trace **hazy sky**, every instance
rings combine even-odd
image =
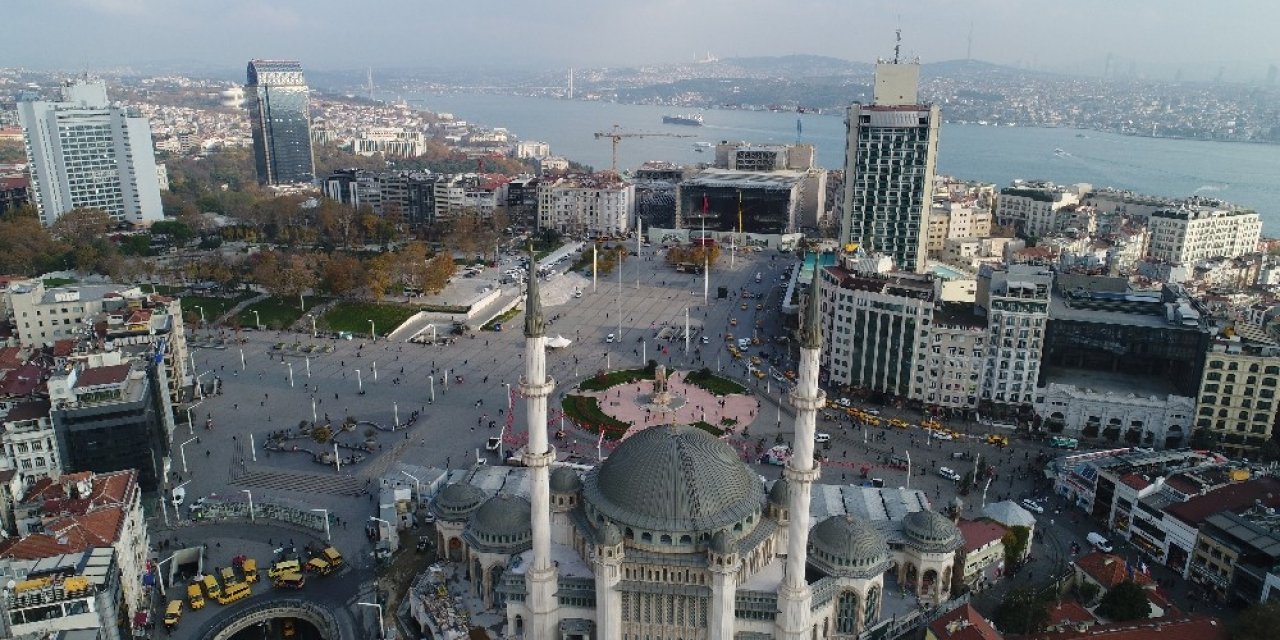
[[[72,70],[156,63],[235,69],[252,57],[298,58],[309,68],[416,67],[472,64],[586,68],[688,60],[709,51],[720,57],[809,53],[866,61],[891,53],[894,27],[903,27],[904,50],[927,62],[964,58],[972,24],[973,57],[1000,63],[1099,74],[1109,53],[1118,69],[1169,77],[1180,68],[1189,76],[1214,75],[1221,66],[1232,80],[1263,76],[1268,64],[1280,63],[1280,39],[1273,33],[1280,20],[1280,3],[1270,0],[923,0],[895,3],[882,0],[470,0],[455,2],[421,0],[4,0],[5,36],[0,41],[0,64]]]

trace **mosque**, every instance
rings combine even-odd
[[[826,400],[818,385],[820,295],[810,295],[800,331],[801,363],[791,402],[796,409],[794,451],[782,478],[769,485],[741,460],[730,445],[697,428],[681,425],[654,426],[626,438],[604,462],[588,469],[554,465],[555,452],[547,443],[546,401],[555,383],[545,373],[545,330],[536,280],[532,279],[526,296],[526,371],[522,380],[530,437],[524,461],[529,473],[515,490],[493,494],[464,481],[444,486],[431,502],[440,550],[464,565],[472,588],[491,609],[505,613],[507,637],[541,640],[732,640],[852,638],[882,619],[886,597],[886,580],[928,604],[948,599],[956,550],[964,543],[956,524],[934,511],[921,491],[818,485],[819,505],[810,503],[820,471],[813,454],[816,413]]]

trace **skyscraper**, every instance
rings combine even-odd
[[[920,67],[918,62],[899,62],[896,57],[892,62],[879,62],[876,67],[872,104],[853,103],[848,109],[846,121],[847,134],[843,216],[840,237],[842,243],[857,243],[867,250],[889,255],[899,269],[920,272],[925,269],[928,220],[931,205],[939,131],[940,113],[937,106],[918,103],[917,91]]]
[[[314,162],[311,144],[309,112],[309,91],[304,79],[300,63],[296,61],[251,60],[247,67],[246,105],[250,117],[258,182],[265,185],[312,183],[314,179]]]
[[[120,106],[110,104],[103,82],[79,79],[63,83],[61,101],[47,101],[28,96],[20,97],[18,111],[31,170],[33,198],[43,224],[49,226],[62,214],[74,208],[98,208],[119,222],[146,223],[161,219],[163,215],[149,123],[145,118]]]

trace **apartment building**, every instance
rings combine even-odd
[[[1269,576],[1273,583],[1280,568],[1280,517],[1273,508],[1256,507],[1241,513],[1224,512],[1208,516],[1199,532],[1190,565],[1190,577],[1214,593],[1220,601],[1253,604],[1267,601]]]
[[[24,488],[41,478],[50,477],[55,479],[61,474],[62,463],[52,422],[49,414],[50,404],[46,399],[36,399],[17,404],[3,417],[0,428],[0,469],[12,469],[18,474],[20,486]]]
[[[941,304],[935,311],[928,329],[927,350],[918,356],[913,379],[911,398],[921,401],[931,406],[962,409],[974,409],[978,406],[987,356],[987,324],[985,319],[974,314],[969,304]]]
[[[1047,235],[1057,230],[1059,218],[1063,210],[1080,202],[1080,194],[1088,191],[1088,185],[1062,186],[1046,181],[1028,181],[1015,180],[1012,185],[1001,190],[995,208],[994,217],[997,224],[1014,227],[1022,236],[1035,237]]]
[[[990,209],[978,205],[974,198],[964,201],[955,201],[935,200],[929,217],[927,249],[931,257],[938,257],[944,250],[946,241],[951,239],[968,238],[985,239],[991,235],[992,215]]]
[[[76,208],[96,208],[106,212],[115,221],[146,225],[163,218],[150,125],[140,114],[109,102],[105,83],[76,78],[63,84],[61,101],[47,101],[24,95],[17,104],[30,166],[32,192],[42,223],[48,227],[63,213]]]
[[[581,236],[606,236],[623,235],[629,231],[635,208],[635,186],[608,174],[568,176],[552,180],[543,180],[537,185],[538,201],[537,225],[539,229],[551,228],[559,232]]]
[[[0,637],[11,638],[57,637],[90,640],[123,640],[118,622],[122,600],[121,585],[115,551],[109,545],[25,560],[6,558],[0,559],[0,582],[11,586],[0,593]]]
[[[1219,332],[1210,342],[1196,403],[1196,428],[1209,431],[1225,451],[1234,456],[1246,458],[1270,440],[1277,415],[1277,394],[1280,390],[1280,345],[1266,332],[1250,324],[1238,323]]]
[[[931,275],[902,272],[870,273],[853,271],[848,259],[843,265],[827,267],[820,274],[822,281],[824,336],[822,364],[832,384],[858,386],[868,391],[909,398],[915,388],[923,395],[925,370],[917,371],[917,363],[924,365],[920,358],[931,352],[929,332],[937,304],[936,282]],[[917,375],[922,379],[918,386],[911,384]]]
[[[975,314],[987,318],[987,327],[985,371],[981,377],[981,400],[992,405],[1018,406],[1031,404],[1040,371],[1048,320],[1054,272],[1046,268],[1028,265],[1009,265],[1005,269],[983,264],[978,275]]]
[[[125,613],[131,619],[134,612],[147,609],[150,604],[144,577],[148,570],[149,540],[146,529],[137,472],[131,469],[110,473],[77,472],[64,474],[56,480],[46,478],[34,483],[14,508],[18,537],[0,541],[0,558],[15,560],[38,561],[53,555],[82,553],[96,547],[113,549],[117,574],[109,577],[119,581]]]
[[[1191,199],[1174,208],[1161,209],[1152,213],[1148,220],[1149,234],[1148,257],[1174,264],[1192,264],[1205,258],[1233,258],[1257,251],[1262,225],[1259,215],[1255,211],[1244,209],[1213,200]]]

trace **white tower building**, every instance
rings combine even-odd
[[[61,101],[19,99],[17,105],[31,172],[34,199],[43,225],[48,226],[64,213],[75,208],[101,209],[115,221],[147,225],[163,217],[150,125],[146,118],[108,101],[105,84],[99,81],[75,80],[63,85]]]
[[[532,619],[527,635],[533,640],[549,640],[558,637],[557,571],[551,560],[551,540],[549,471],[556,454],[547,441],[547,401],[555,382],[546,374],[545,319],[541,308],[538,279],[534,277],[528,281],[525,311],[526,362],[525,375],[521,382],[521,390],[526,399],[529,440],[523,462],[531,470],[530,499],[532,514],[533,559],[527,575],[528,604]],[[530,255],[531,264],[537,262],[531,250]]]
[[[801,354],[797,385],[791,395],[791,401],[796,410],[794,433],[794,451],[785,470],[789,493],[789,518],[787,536],[787,553],[784,578],[779,590],[778,638],[798,640],[810,637],[812,627],[811,614],[811,590],[805,578],[810,524],[810,500],[812,485],[820,474],[814,458],[816,411],[825,404],[825,394],[819,387],[819,363],[821,348],[821,329],[820,264],[815,266],[799,339]]]

